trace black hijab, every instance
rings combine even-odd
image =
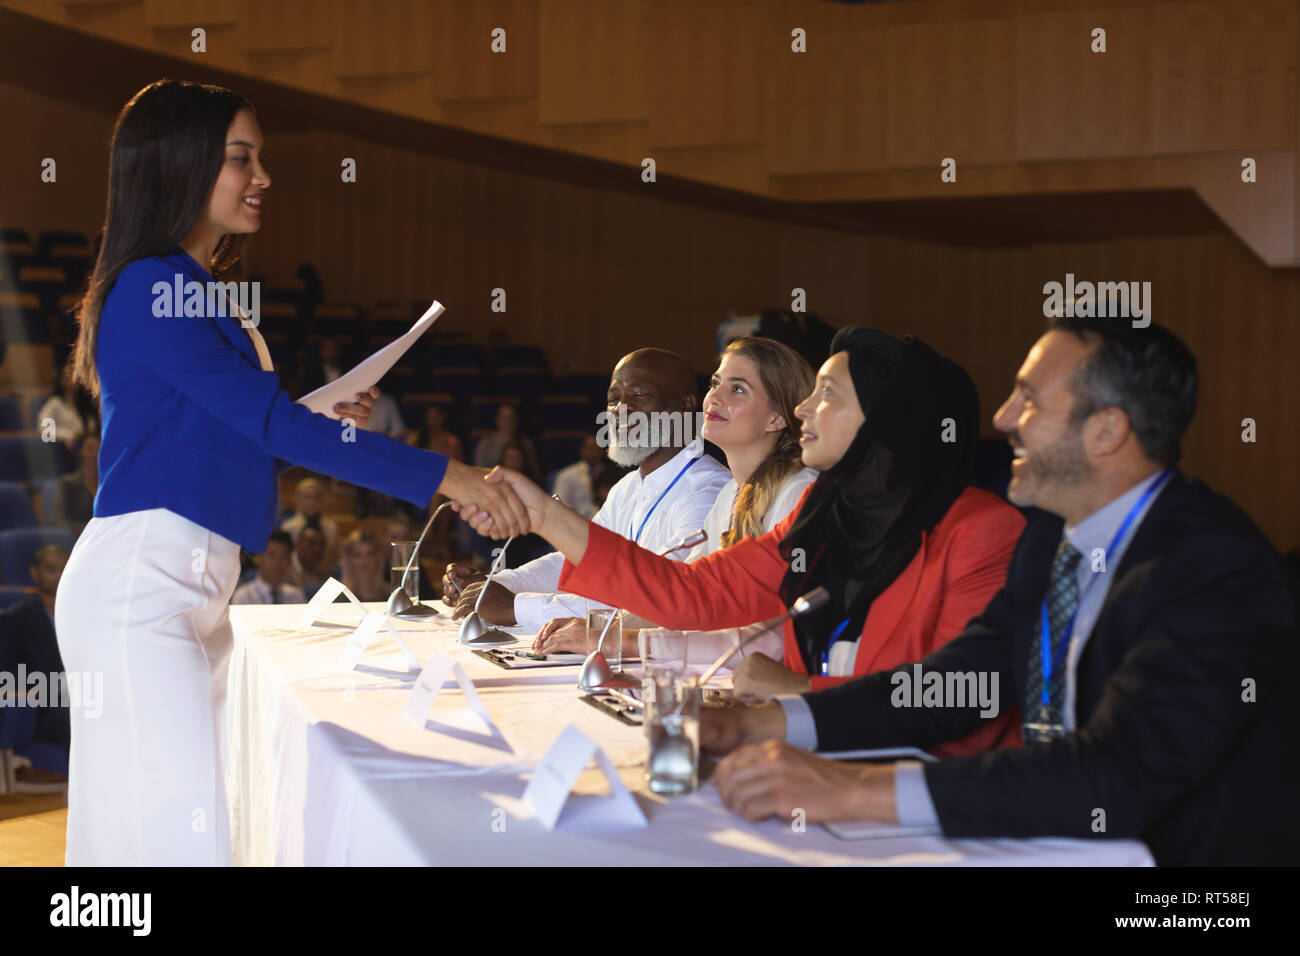
[[[780,549],[790,566],[779,590],[786,606],[818,585],[827,587],[831,599],[821,611],[794,620],[797,642],[808,674],[820,674],[821,657],[837,624],[848,618],[841,638],[854,641],[860,635],[872,603],[908,565],[920,547],[922,533],[933,529],[970,482],[974,466],[979,424],[979,402],[975,387],[964,369],[910,336],[900,339],[866,328],[844,328],[834,338],[830,354],[847,351],[850,374],[866,420],[841,460],[820,475]]]

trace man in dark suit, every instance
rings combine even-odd
[[[45,675],[46,687],[51,687],[51,675],[62,674],[64,670],[57,644],[53,619],[53,610],[58,583],[69,556],[67,549],[51,544],[40,548],[34,556],[29,572],[38,592],[21,600],[0,612],[0,672],[11,674],[10,681],[16,681],[19,673]],[[37,710],[34,740],[68,748],[70,739],[69,709],[60,702],[60,706],[43,705]],[[15,773],[16,780],[23,784],[48,785],[67,782],[64,775],[31,767],[21,767]],[[27,687],[15,687],[16,693],[26,693]],[[0,721],[5,720],[4,709],[0,707]]]
[[[1036,507],[1013,556],[1005,586],[960,635],[923,660],[829,689],[748,708],[705,712],[701,745],[715,752],[731,752],[714,775],[724,802],[751,820],[804,809],[808,820],[853,820],[937,824],[947,837],[1020,837],[1137,838],[1145,842],[1160,865],[1300,863],[1300,783],[1291,754],[1300,725],[1296,609],[1280,557],[1259,530],[1231,502],[1174,469],[1198,392],[1195,361],[1180,340],[1156,324],[1138,330],[1114,319],[1059,319],[1031,350],[995,423],[1016,449],[1009,498],[1018,505]],[[982,720],[979,703],[944,694],[970,673],[1003,692],[1002,706],[1022,706],[1025,746],[935,762],[863,766],[826,761],[807,752],[908,745],[924,748],[967,735]]]

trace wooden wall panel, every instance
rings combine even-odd
[[[538,15],[538,64],[539,68],[538,117],[542,124],[592,124],[647,120],[649,116],[647,60],[651,5],[649,0],[623,0],[613,5],[604,0],[540,0]]]

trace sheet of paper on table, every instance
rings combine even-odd
[[[645,827],[647,823],[644,813],[619,776],[612,762],[600,746],[575,727],[570,725],[564,729],[538,765],[523,795],[524,802],[536,813],[541,823],[549,830],[554,830],[575,783],[589,762],[595,758],[611,789],[610,797],[581,797],[575,804],[566,820],[572,825],[583,828],[630,827]]]
[[[445,309],[436,299],[429,308],[406,333],[374,353],[337,379],[298,399],[297,403],[302,404],[312,411],[337,420],[341,417],[332,408],[339,402],[350,403],[356,394],[364,392],[377,383],[434,323]]]
[[[436,698],[449,677],[454,677],[460,687],[469,710],[491,731],[495,726],[471,679],[460,663],[441,650],[435,650],[429,658],[418,676],[408,699],[406,715],[422,728]]]

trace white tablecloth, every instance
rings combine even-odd
[[[492,735],[469,713],[458,685],[443,688],[422,729],[403,713],[415,678],[396,644],[383,630],[352,673],[339,664],[340,649],[360,615],[351,605],[335,604],[308,630],[295,626],[303,606],[232,606],[235,645],[231,661],[228,734],[228,784],[236,862],[247,865],[601,864],[674,865],[1152,865],[1152,858],[1141,842],[1114,840],[954,840],[920,837],[843,841],[814,824],[797,833],[786,820],[750,824],[721,806],[716,790],[707,784],[690,797],[662,798],[649,793],[641,779],[647,747],[641,728],[628,726],[581,701],[574,667],[506,671],[455,644],[455,626],[442,617],[428,624],[399,623],[404,638],[421,662],[440,647],[465,666],[498,729]],[[583,775],[554,832],[546,830],[521,800],[532,769],[567,724],[573,724],[602,746],[645,811],[648,827],[593,831],[571,817],[570,811],[609,792],[595,769]]]

